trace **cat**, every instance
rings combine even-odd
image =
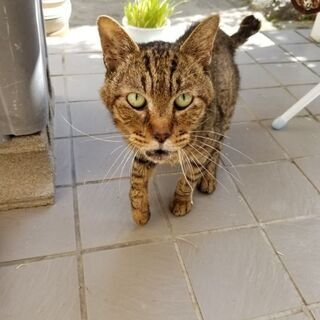
[[[110,17],[100,16],[97,21],[106,72],[104,84],[100,91],[100,95],[105,105],[109,109],[116,127],[120,130],[135,153],[132,167],[130,197],[133,219],[139,225],[145,225],[150,219],[150,212],[148,200],[148,181],[156,165],[164,163],[181,163],[183,174],[177,184],[170,210],[175,216],[183,216],[191,210],[193,189],[196,185],[200,192],[210,194],[215,190],[217,165],[225,131],[228,130],[237,98],[239,86],[239,72],[234,60],[234,51],[252,35],[259,31],[261,24],[254,16],[248,16],[241,23],[239,30],[231,36],[226,35],[219,27],[219,15],[213,15],[190,27],[183,36],[174,43],[156,41],[144,44],[136,44],[120,25]]]

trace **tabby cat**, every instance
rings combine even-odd
[[[238,32],[229,37],[219,28],[219,15],[209,17],[194,25],[175,43],[157,41],[144,44],[136,44],[118,23],[110,17],[100,16],[97,21],[106,71],[104,84],[100,91],[101,98],[111,113],[115,124],[123,134],[135,153],[132,169],[130,196],[133,218],[137,224],[145,225],[151,216],[148,201],[148,181],[156,165],[164,163],[181,163],[183,174],[178,182],[171,206],[171,212],[177,216],[183,216],[191,210],[193,189],[196,185],[199,191],[210,195],[216,188],[216,172],[224,133],[229,127],[237,98],[239,85],[239,73],[234,61],[234,54],[237,47],[243,43],[260,29],[260,21],[251,16],[246,17],[242,22]]]

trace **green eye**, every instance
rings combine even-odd
[[[127,95],[127,100],[128,102],[133,108],[140,109],[144,107],[146,103],[146,99],[141,95],[138,93],[136,93],[132,92]]]
[[[178,110],[182,110],[186,108],[191,104],[193,100],[193,96],[187,93],[183,93],[176,98],[174,102],[175,106]]]

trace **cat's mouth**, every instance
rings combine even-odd
[[[149,150],[145,152],[147,156],[153,160],[158,161],[162,161],[168,158],[170,154],[170,152],[166,150],[161,149],[158,149],[154,150]]]

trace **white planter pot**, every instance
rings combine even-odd
[[[138,43],[145,43],[158,40],[166,41],[171,24],[171,22],[168,18],[166,25],[162,27],[158,28],[142,28],[129,25],[125,16],[122,20],[122,22],[123,26],[126,31],[131,37],[132,39]]]
[[[71,14],[72,9],[70,0],[42,0],[43,10],[45,23],[46,35],[50,34],[63,32],[69,29],[69,21]]]

